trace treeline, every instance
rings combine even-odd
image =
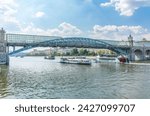
[[[90,51],[86,49],[79,49],[75,48],[73,49],[69,52],[64,53],[61,55],[68,56],[94,56],[98,54],[94,51]]]
[[[91,56],[102,55],[107,54],[111,55],[115,55],[116,54],[112,51],[104,49],[94,50],[90,50],[82,48],[79,49],[75,48],[69,51],[63,52],[56,51],[53,51],[51,55],[60,56]],[[34,53],[34,52],[26,54],[28,56],[43,56],[50,55],[48,54],[43,51],[44,52],[38,52]]]
[[[82,49],[79,49],[75,48],[73,49],[69,52],[61,53],[57,52],[59,53],[55,52],[54,51],[54,55],[57,56],[63,56],[61,55],[66,56],[91,56],[102,55],[107,54],[111,55],[115,55],[115,52],[108,50],[104,49],[96,50],[97,51],[91,50],[93,51],[81,48]]]

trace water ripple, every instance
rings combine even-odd
[[[40,99],[38,98],[47,99],[62,99],[66,98],[73,99],[99,99],[103,98],[104,99],[117,98],[122,99],[139,98],[143,99],[144,98],[150,98],[150,77],[149,79],[150,71],[150,65],[143,65],[129,64],[131,65],[111,64],[92,64],[92,66],[73,65],[61,64],[56,61],[45,60],[40,57],[33,58],[33,57],[27,58],[20,59],[22,58],[10,58],[11,62],[9,67],[5,67],[0,76],[0,98],[13,98]]]

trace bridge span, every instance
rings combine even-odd
[[[89,48],[104,49],[108,49],[113,51],[117,53],[118,54],[122,54],[126,55],[127,53],[126,49],[127,50],[131,49],[130,48],[127,44],[128,43],[123,43],[115,41],[110,41],[95,39],[79,37],[64,37],[66,38],[51,36],[39,36],[33,35],[11,34],[6,34],[7,42],[7,46],[14,46],[12,47],[18,46],[22,46],[24,47],[20,49],[9,53],[11,55],[22,51],[36,47],[68,47],[85,48]],[[26,39],[20,40],[19,40],[21,38],[27,38]],[[19,41],[18,41],[14,40],[15,37]],[[17,37],[21,37],[19,38],[17,38]]]
[[[25,50],[31,49],[37,47],[68,47],[87,48],[106,49],[107,49],[111,50],[115,52],[119,55],[125,55],[131,60],[145,60],[150,59],[150,41],[136,41],[138,42],[133,41],[133,37],[131,35],[128,37],[128,41],[117,41],[100,39],[96,39],[80,37],[68,37],[50,36],[33,35],[19,34],[14,34],[6,33],[5,30],[1,29],[0,32],[0,53],[1,51],[0,58],[0,62],[1,64],[5,63],[8,64],[9,62],[9,55],[15,54],[21,52]],[[8,46],[12,46],[14,48],[17,46],[22,46],[22,48],[17,50],[14,49],[14,51],[9,53],[8,48],[10,47]]]

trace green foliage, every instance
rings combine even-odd
[[[90,52],[86,49],[80,49],[79,54],[79,55],[83,56],[87,56],[89,53]]]
[[[75,48],[71,50],[71,56],[75,56],[74,55],[76,56],[79,55],[79,52],[77,48]]]
[[[116,53],[112,51],[106,49],[94,50],[90,50],[83,48],[79,49],[75,48],[70,51],[65,52],[65,50],[63,54],[63,52],[55,51],[53,53],[54,56],[91,56],[102,55],[107,54],[111,55],[115,55]],[[27,54],[29,56],[45,56],[49,54],[47,54],[43,51],[44,52],[34,52],[36,53],[32,52]]]

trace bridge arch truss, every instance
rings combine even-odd
[[[51,36],[38,36],[30,35],[32,36],[26,35],[19,35],[21,36],[14,34],[10,34],[6,35],[8,43],[6,44],[9,46],[22,46],[24,47],[18,50],[12,51],[14,52],[9,53],[10,55],[21,52],[22,51],[30,49],[37,47],[70,47],[83,48],[87,48],[104,49],[108,49],[113,51],[117,53],[118,54],[125,55],[127,54],[123,48],[122,50],[122,48],[112,44],[103,40],[93,39],[89,38],[77,37],[64,37],[66,38]],[[22,38],[28,38],[30,39],[25,41],[25,39],[19,41],[16,41],[16,37],[17,35],[17,39]],[[39,39],[40,37],[40,41],[35,41],[37,36]],[[12,40],[15,38],[15,41]]]

